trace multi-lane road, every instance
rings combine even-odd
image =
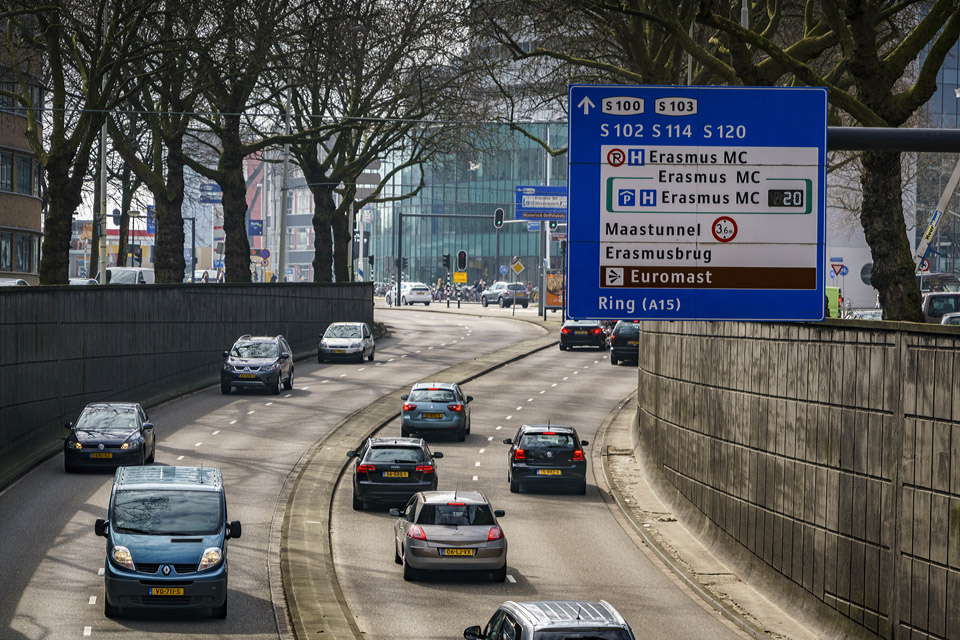
[[[492,315],[484,318],[423,310],[377,310],[377,318],[391,326],[391,336],[378,343],[375,363],[318,365],[311,358],[296,363],[296,388],[277,397],[250,392],[223,397],[216,386],[148,410],[158,436],[157,464],[218,466],[223,473],[231,518],[243,522],[243,538],[230,542],[230,611],[226,621],[164,613],[108,619],[103,616],[102,577],[104,541],[93,533],[94,519],[104,517],[113,473],[64,474],[62,456],[53,457],[0,494],[0,536],[5,548],[0,557],[0,637],[6,639],[93,638],[278,638],[274,601],[284,596],[271,588],[268,549],[271,532],[276,530],[279,495],[301,456],[350,414],[400,386],[422,379],[457,363],[542,334],[541,327]],[[337,572],[346,600],[366,638],[457,638],[466,625],[483,623],[498,603],[507,599],[571,598],[608,599],[639,629],[679,638],[729,637],[732,633],[655,569],[615,521],[592,482],[586,496],[555,494],[509,494],[506,482],[506,446],[500,442],[524,422],[556,421],[574,424],[590,443],[604,416],[637,385],[631,368],[610,366],[604,352],[563,353],[550,349],[509,365],[466,385],[475,398],[472,433],[464,443],[436,442],[431,446],[446,453],[440,468],[441,488],[478,488],[508,514],[502,520],[510,545],[508,582],[494,584],[452,575],[405,584],[391,552],[391,519],[383,512],[353,512],[345,482],[335,497],[332,536]]]

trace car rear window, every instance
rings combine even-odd
[[[361,338],[361,330],[359,326],[347,325],[331,325],[326,331],[324,335],[325,338]]]
[[[435,402],[439,403],[455,401],[455,396],[452,390],[446,389],[416,389],[411,391],[408,400],[410,402]]]
[[[633,640],[633,637],[625,630],[621,628],[603,629],[585,629],[579,628],[575,630],[553,630],[539,631],[534,634],[534,640]]]
[[[172,490],[123,490],[117,492],[115,496],[111,525],[122,532],[171,535],[175,534],[208,535],[219,531],[222,522],[220,494],[208,491]]]
[[[76,429],[83,430],[93,429],[102,430],[117,430],[128,431],[136,427],[135,411],[132,407],[128,408],[94,407],[96,408],[86,408],[82,413],[76,424]]]
[[[511,284],[506,287],[511,290],[522,291],[526,291],[526,286],[521,284]]]
[[[425,453],[418,447],[410,447],[383,446],[379,447],[372,447],[365,458],[366,462],[392,462],[396,463],[411,462],[421,462],[425,460]]]
[[[493,515],[488,505],[427,504],[422,507],[416,524],[427,525],[453,525],[458,526],[481,525],[495,525]]]
[[[640,327],[639,323],[629,323],[627,324],[621,324],[616,330],[616,335],[634,336],[638,336],[640,332]]]
[[[276,358],[278,355],[278,347],[276,343],[272,342],[249,342],[236,344],[231,353],[232,356],[242,358]]]
[[[525,449],[548,448],[571,449],[575,448],[575,444],[573,436],[569,434],[525,434],[521,439],[519,447]]]

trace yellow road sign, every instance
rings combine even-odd
[[[467,272],[464,271],[460,272],[453,272],[453,283],[463,284],[467,283]]]
[[[511,267],[518,277],[520,274],[524,269],[524,267],[521,262],[517,261]]]

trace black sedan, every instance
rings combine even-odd
[[[617,365],[620,360],[637,362],[639,353],[639,345],[640,325],[638,321],[619,321],[615,326],[610,336],[610,361],[612,365]]]
[[[444,457],[441,452],[432,452],[422,438],[369,438],[358,451],[348,451],[346,456],[356,459],[353,482],[353,509],[362,511],[367,503],[406,503],[417,492],[436,490],[438,482],[435,460]]]
[[[571,320],[564,323],[561,329],[559,345],[560,350],[566,350],[578,346],[584,346],[595,347],[602,351],[607,348],[607,334],[600,321],[588,320]]]
[[[582,495],[586,492],[586,463],[583,447],[587,446],[588,441],[580,440],[574,427],[554,425],[522,425],[514,439],[503,439],[504,444],[512,445],[508,454],[508,478],[511,493],[519,493],[522,484],[541,486],[554,486],[559,485],[572,486],[576,492]]]
[[[88,468],[98,468],[128,465],[139,465],[154,461],[156,450],[156,436],[154,428],[143,408],[138,403],[93,403],[86,406],[76,422],[64,425],[71,431],[64,442],[64,459],[65,471],[70,472]]]

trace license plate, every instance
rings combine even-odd
[[[447,549],[440,549],[440,554],[443,556],[473,556],[475,550],[471,548],[470,549],[456,548],[449,548]]]
[[[238,375],[239,378],[248,379],[254,379],[256,378],[256,374],[250,373],[243,373]]]
[[[90,454],[90,458],[96,458],[107,459],[112,458],[113,454],[108,452],[94,452]]]
[[[586,331],[575,331],[575,334],[580,335],[586,335],[589,333]]]
[[[553,475],[557,476],[562,475],[562,471],[559,469],[538,469],[537,472],[538,475]]]
[[[157,596],[184,596],[184,588],[180,587],[150,587],[150,595]]]
[[[629,341],[628,344],[634,346],[638,345],[639,343],[639,341]]]
[[[338,354],[345,354],[347,350],[343,349],[335,349],[334,348],[333,353]]]
[[[430,418],[437,419],[442,418],[442,414],[440,413],[423,413],[422,416],[424,418]]]
[[[383,477],[390,478],[405,478],[409,476],[409,473],[406,471],[383,471]]]

